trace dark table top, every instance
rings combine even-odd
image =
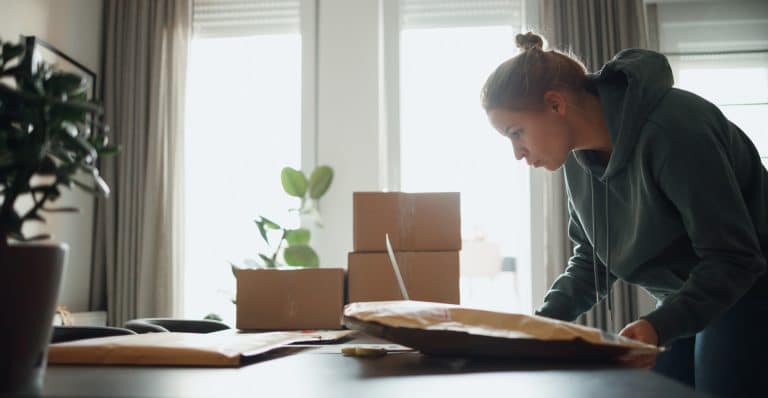
[[[592,364],[572,364],[466,358],[432,357],[413,352],[391,353],[381,358],[359,358],[342,356],[340,350],[344,344],[382,343],[366,335],[343,344],[284,348],[256,358],[250,364],[237,368],[86,366],[51,366],[47,369],[44,394],[51,397],[67,396],[86,397],[235,397],[239,396],[280,397],[426,397],[430,396],[475,398],[479,396],[532,397],[673,397],[680,398],[697,396],[692,389],[647,370]]]

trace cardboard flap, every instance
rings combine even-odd
[[[371,322],[388,327],[465,333],[469,335],[506,339],[521,339],[556,342],[563,342],[581,340],[595,346],[623,347],[637,354],[644,353],[659,352],[663,350],[658,347],[604,332],[598,329],[538,316],[497,312],[469,308],[449,304],[402,300],[398,301],[366,302],[352,303],[345,307],[344,316],[358,321]]]

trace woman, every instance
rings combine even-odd
[[[569,235],[576,247],[563,274],[556,279],[536,314],[572,322],[606,295],[617,278],[642,287],[658,300],[657,309],[621,329],[621,335],[655,345],[668,346],[669,350],[640,364],[715,395],[742,396],[767,383],[768,345],[761,325],[768,317],[768,284],[764,275],[768,250],[768,175],[752,142],[711,103],[691,93],[673,88],[672,74],[666,58],[657,52],[637,49],[623,50],[597,72],[589,75],[581,63],[562,53],[543,50],[543,39],[531,32],[516,37],[522,52],[499,66],[489,77],[483,89],[483,105],[494,128],[512,142],[516,159],[553,171],[563,166],[570,214]]]

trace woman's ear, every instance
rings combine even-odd
[[[566,110],[566,101],[565,96],[561,93],[554,90],[550,90],[544,93],[544,101],[546,106],[546,110],[554,112],[559,114],[564,115]]]

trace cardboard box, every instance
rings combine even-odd
[[[355,192],[353,196],[354,228],[353,246],[355,252],[386,252],[385,234],[389,234],[394,251],[457,251],[461,249],[460,197],[458,192],[440,193],[367,192]]]
[[[459,283],[459,252],[400,252],[395,254],[406,288],[411,300],[438,302],[458,304],[460,300]],[[387,253],[352,253],[348,254],[348,302],[399,300],[403,299],[392,267]]]
[[[344,284],[345,274],[343,268],[313,268],[309,269],[261,269],[257,270],[247,269],[237,271],[236,318],[237,329],[248,330],[284,330],[307,329],[340,329],[342,310],[344,303]]]

